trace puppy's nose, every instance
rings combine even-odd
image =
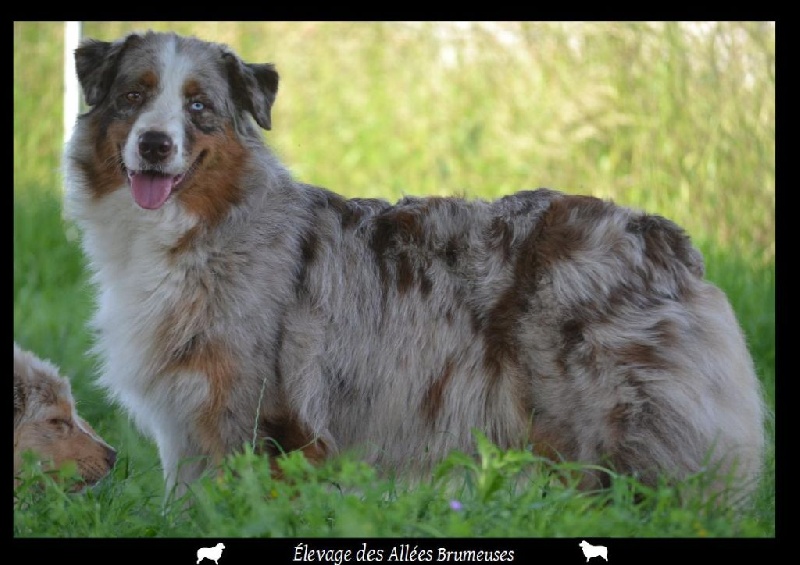
[[[163,132],[157,131],[147,131],[140,136],[138,141],[139,151],[142,158],[152,163],[158,163],[168,158],[171,154],[174,146],[170,136]]]

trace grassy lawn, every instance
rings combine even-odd
[[[108,40],[134,29],[173,29],[230,44],[249,62],[276,62],[282,81],[267,140],[298,177],[350,196],[397,198],[404,195],[458,194],[483,199],[541,186],[604,197],[669,217],[684,226],[705,255],[708,277],[727,293],[745,331],[769,405],[775,405],[775,26],[747,23],[710,24],[701,28],[675,24],[502,24],[497,27],[386,23],[193,23],[85,23],[84,35]],[[71,377],[81,413],[121,454],[113,474],[95,489],[75,496],[48,479],[31,462],[14,516],[15,537],[201,537],[205,536],[494,537],[771,537],[775,535],[774,421],[767,422],[770,446],[764,477],[750,509],[733,512],[679,497],[677,488],[648,488],[621,476],[607,493],[589,496],[577,492],[569,480],[570,467],[539,460],[526,451],[501,452],[478,438],[481,456],[477,461],[455,453],[431,476],[411,486],[345,457],[313,470],[300,456],[285,461],[286,481],[274,482],[264,461],[246,453],[228,459],[223,475],[201,479],[191,493],[193,505],[165,504],[156,448],[134,430],[126,415],[94,388],[95,361],[87,355],[92,298],[75,229],[61,219],[62,24],[14,23],[14,339],[57,364]]]

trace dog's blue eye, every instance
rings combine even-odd
[[[205,109],[205,105],[201,102],[197,101],[190,103],[190,110],[194,112],[199,112]]]

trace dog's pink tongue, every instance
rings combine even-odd
[[[171,192],[173,184],[173,177],[169,175],[165,175],[154,173],[147,173],[141,172],[130,174],[130,180],[133,197],[136,203],[143,208],[151,210],[160,208],[167,200]]]

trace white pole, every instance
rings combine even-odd
[[[68,141],[71,136],[73,128],[79,112],[80,106],[80,91],[76,73],[75,65],[74,52],[78,46],[81,34],[81,22],[77,21],[66,21],[64,31],[64,142]]]

